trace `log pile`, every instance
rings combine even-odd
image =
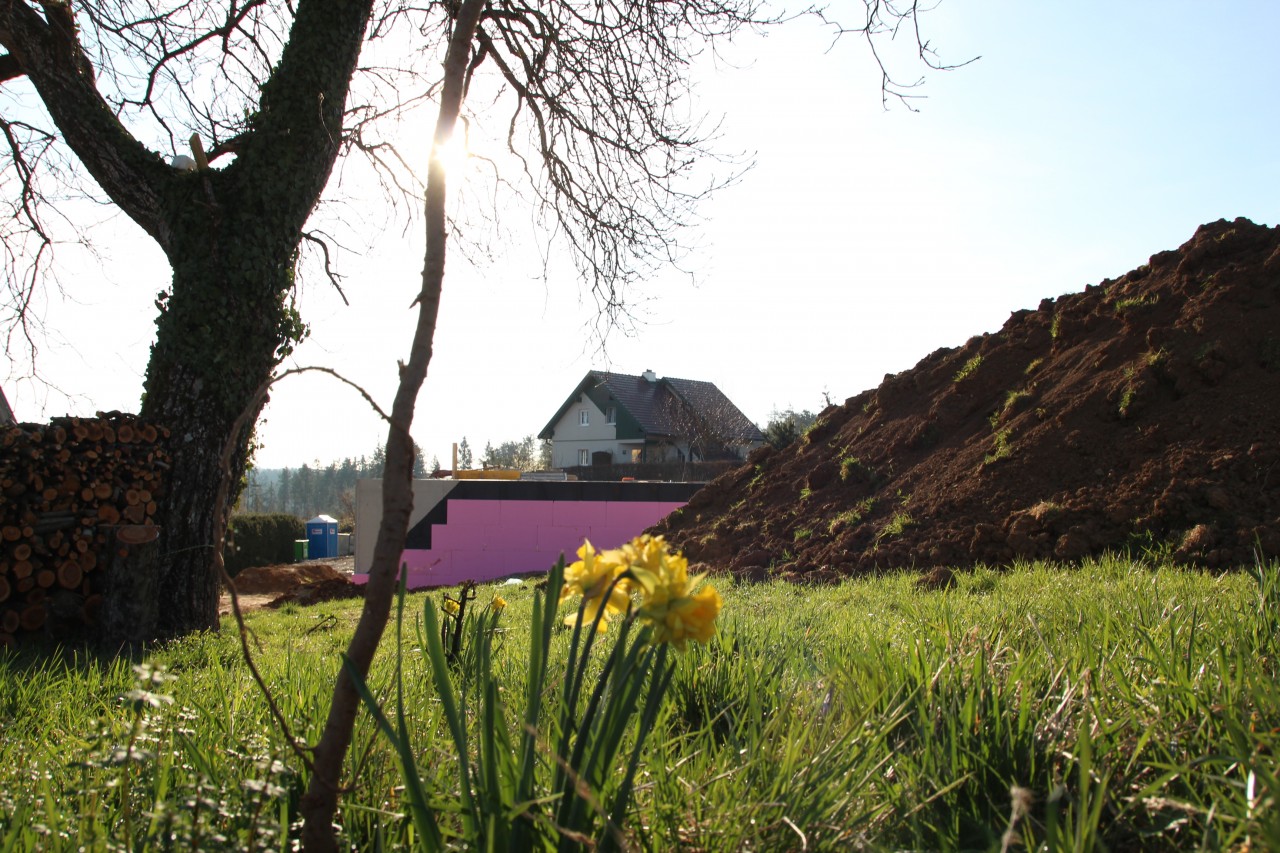
[[[57,635],[71,633],[66,629],[91,625],[102,602],[101,574],[129,545],[151,541],[159,535],[155,519],[168,465],[164,442],[169,432],[126,413],[98,413],[96,420],[64,416],[45,424],[0,425],[0,647],[12,646],[20,633],[48,630]]]

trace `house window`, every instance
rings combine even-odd
[[[589,426],[589,410],[585,409],[581,409],[579,412],[579,422],[580,426]]]
[[[588,449],[579,449],[578,454],[578,464],[582,466],[586,466],[590,465],[590,453]]]
[[[617,421],[616,416],[616,407],[611,406],[606,409],[606,423],[610,425],[616,425]]]

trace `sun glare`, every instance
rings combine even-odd
[[[442,164],[447,174],[452,177],[461,176],[467,165],[470,154],[467,147],[466,134],[461,131],[455,132],[443,145],[434,145],[432,157]]]

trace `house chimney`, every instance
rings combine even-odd
[[[655,373],[651,369],[646,369],[641,376],[650,383],[656,383],[657,377]]]

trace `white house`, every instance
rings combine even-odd
[[[538,437],[552,442],[552,466],[558,468],[593,465],[675,461],[708,461],[745,458],[746,454],[765,441],[759,429],[711,382],[659,377],[647,370],[640,376],[590,371],[563,403]]]

